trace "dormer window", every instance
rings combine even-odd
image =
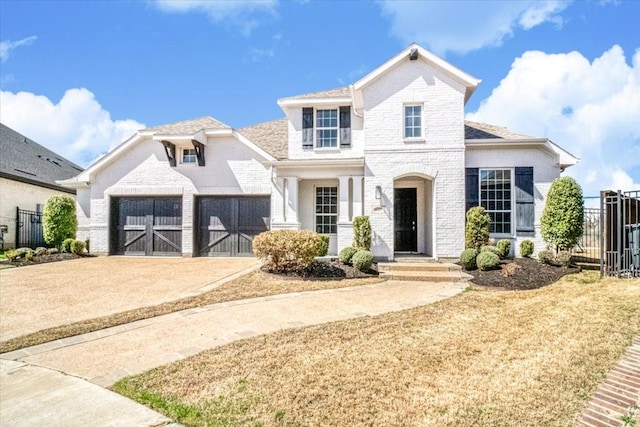
[[[317,149],[330,148],[338,148],[338,143],[340,148],[350,148],[351,144],[351,110],[350,106],[342,106],[344,107],[319,109],[307,108],[303,108],[302,120],[303,128],[303,148],[313,148]]]
[[[415,139],[422,138],[422,109],[421,105],[404,105],[404,139]]]
[[[182,162],[183,164],[187,164],[196,163],[197,159],[197,154],[195,149],[182,149]]]

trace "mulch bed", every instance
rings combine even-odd
[[[315,261],[307,269],[297,272],[270,273],[272,276],[292,279],[296,278],[306,280],[344,279],[359,278],[376,277],[379,275],[376,262],[368,271],[363,272],[351,266],[336,261],[328,262],[321,262]]]
[[[20,267],[32,265],[39,264],[62,261],[81,258],[92,257],[96,255],[86,254],[80,255],[69,253],[57,253],[55,254],[45,254],[37,256],[34,256],[32,260],[27,260],[23,258],[15,260],[12,262],[8,261],[6,262],[15,267]]]
[[[505,260],[501,262],[501,267],[495,270],[484,271],[476,270],[465,272],[473,276],[472,283],[478,285],[494,288],[513,290],[525,290],[536,289],[550,284],[555,282],[565,275],[581,272],[581,268],[577,266],[564,267],[560,266],[547,265],[530,258],[517,258],[512,260]],[[507,264],[515,264],[517,267],[513,275],[507,276],[503,275],[503,270]]]

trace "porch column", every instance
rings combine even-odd
[[[338,223],[344,223],[349,222],[349,182],[350,176],[339,176],[339,212]]]
[[[359,216],[363,215],[363,197],[362,188],[363,176],[352,176],[353,182],[353,216]]]
[[[285,222],[291,224],[298,224],[298,177],[293,176],[291,177],[286,177],[286,199]]]
[[[284,194],[285,190],[284,183],[284,178],[276,177],[273,183],[273,189],[272,194],[274,206],[274,214],[272,222],[275,223],[280,223],[284,222]]]

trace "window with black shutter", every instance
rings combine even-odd
[[[515,167],[515,190],[516,212],[516,234],[520,236],[533,236],[535,229],[534,223],[535,219],[535,207],[534,192],[533,167]]]
[[[351,108],[348,106],[340,107],[340,148],[349,148],[351,145]]]
[[[313,130],[314,124],[313,115],[313,108],[303,108],[302,116],[303,138],[303,148],[313,148]]]

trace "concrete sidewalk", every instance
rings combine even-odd
[[[387,281],[381,283],[356,287],[286,294],[217,304],[186,310],[36,346],[0,355],[2,359],[16,361],[49,368],[84,379],[101,386],[109,386],[125,376],[136,374],[195,354],[237,340],[286,329],[402,310],[436,302],[460,293],[466,287],[465,283],[433,283],[409,281]],[[21,416],[53,416],[63,409],[60,402],[50,406],[45,402],[27,402],[8,393],[6,398],[19,402],[19,406],[24,409]],[[17,376],[2,373],[2,389],[14,389]],[[19,413],[5,413],[5,392],[3,391],[3,422],[12,420]],[[69,412],[75,406],[70,395]],[[38,380],[34,379],[33,389],[38,389]],[[99,421],[93,425],[110,425]],[[95,400],[100,401],[103,395],[97,395]],[[86,390],[87,397],[92,393]]]

